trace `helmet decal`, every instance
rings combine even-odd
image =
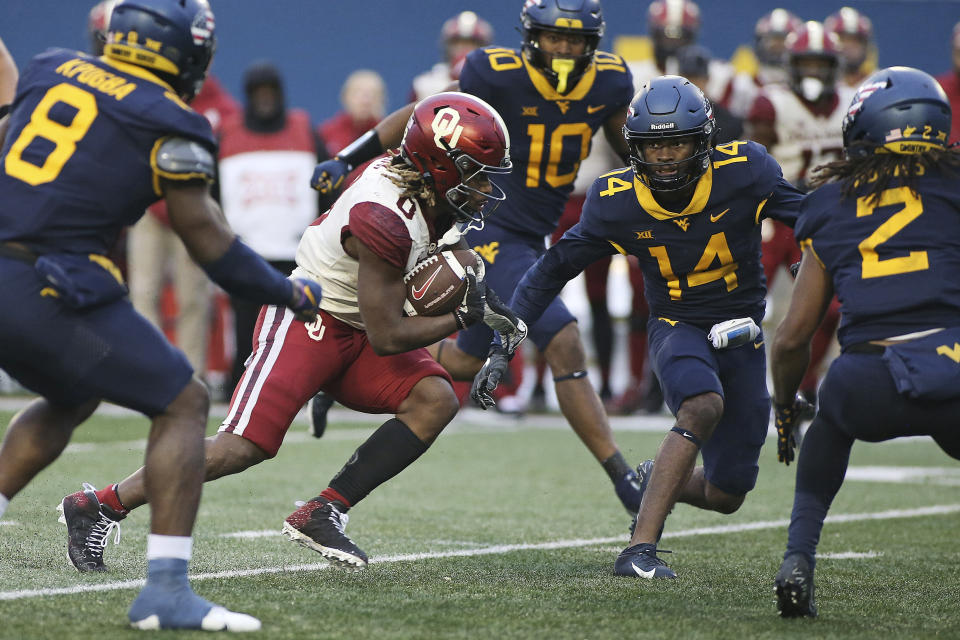
[[[458,124],[460,120],[460,114],[454,109],[450,107],[445,107],[437,111],[437,112],[431,124],[434,134],[434,141],[438,148],[446,150],[456,147],[458,141],[463,131],[463,126]],[[449,142],[443,141],[442,137],[450,135]]]

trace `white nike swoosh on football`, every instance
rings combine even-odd
[[[648,571],[641,570],[636,564],[632,563],[631,562],[631,566],[637,575],[644,578],[649,579],[653,579],[655,575],[655,568]]]

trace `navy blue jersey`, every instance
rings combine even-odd
[[[621,57],[599,51],[578,83],[564,95],[558,94],[543,75],[530,65],[521,52],[513,49],[491,47],[475,50],[468,55],[459,79],[460,89],[486,101],[500,113],[508,128],[513,172],[496,180],[508,196],[489,223],[522,233],[541,237],[552,233],[558,222],[582,161],[589,153],[592,137],[605,120],[628,104],[633,94],[631,75]]]
[[[65,49],[52,49],[32,59],[20,78],[0,162],[0,241],[19,241],[42,253],[54,251],[106,254],[121,230],[141,217],[146,207],[161,197],[159,177],[191,180],[195,175],[168,175],[157,168],[155,154],[162,141],[170,137],[188,138],[214,150],[216,145],[208,121],[180,100],[170,87],[142,68]]]
[[[670,212],[657,203],[650,190],[639,181],[630,167],[601,175],[590,188],[580,221],[526,274],[510,305],[528,322],[539,314],[566,282],[601,257],[616,252],[637,257],[644,276],[645,292],[652,317],[685,322],[704,328],[728,319],[750,316],[759,323],[764,315],[766,286],[761,259],[760,221],[766,216],[794,226],[803,194],[782,178],[780,167],[762,146],[752,142],[736,141],[715,147],[711,165],[698,182],[690,203],[680,212]]]
[[[896,182],[883,192],[879,203],[865,198],[869,184],[854,198],[841,198],[840,184],[832,183],[822,186],[804,199],[795,235],[801,245],[810,248],[831,276],[841,307],[842,318],[838,334],[841,346],[899,335],[936,327],[956,326],[960,317],[960,185],[936,171],[916,179],[916,193]]]

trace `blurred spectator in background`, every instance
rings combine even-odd
[[[825,29],[837,36],[841,49],[842,80],[847,86],[856,89],[864,79],[876,70],[878,54],[874,38],[872,22],[866,15],[850,7],[844,7],[826,18],[824,22]]]
[[[949,140],[950,143],[960,142],[960,21],[954,27],[951,40],[952,50],[952,69],[936,77],[948,97],[954,116],[952,120],[952,127]]]
[[[15,95],[16,86],[18,79],[18,71],[15,62],[0,38],[0,108],[11,103]],[[0,113],[1,118],[4,113]]]
[[[788,80],[786,66],[786,49],[785,42],[788,34],[802,27],[803,21],[797,16],[784,8],[777,8],[763,15],[757,22],[754,29],[754,42],[752,46],[743,45],[736,50],[732,58],[735,74],[720,100],[731,112],[741,117],[746,117],[750,108],[763,86],[776,83],[786,84]]]
[[[385,116],[386,102],[386,87],[382,77],[374,71],[362,69],[355,71],[348,76],[341,90],[340,96],[342,108],[340,112],[320,125],[318,132],[324,143],[327,153],[332,157],[367,131],[373,128]],[[314,437],[322,437],[327,425],[327,413],[334,402],[333,396],[320,390],[310,402],[308,408],[310,431]],[[357,178],[374,159],[360,165],[347,176],[344,189]]]
[[[464,11],[444,22],[441,31],[440,43],[443,53],[444,59],[434,65],[431,69],[416,76],[413,81],[410,100],[418,101],[428,96],[445,90],[450,83],[458,79],[464,61],[468,53],[477,48],[489,46],[493,40],[494,33],[490,24],[472,11]]]
[[[332,157],[354,140],[377,124],[385,115],[387,95],[384,80],[376,71],[362,69],[350,73],[343,85],[340,95],[342,110],[319,126],[318,132],[325,146],[327,154]],[[369,162],[353,170],[347,180],[347,185],[360,175]]]
[[[249,65],[244,74],[245,103],[243,111],[224,121],[221,131],[219,164],[222,208],[231,227],[245,242],[279,271],[289,273],[293,270],[296,251],[302,232],[318,215],[318,196],[309,186],[314,165],[328,157],[322,142],[316,135],[306,110],[286,108],[282,78],[276,66],[270,62],[260,61]],[[232,296],[236,348],[230,388],[235,388],[244,370],[244,364],[252,349],[252,339],[261,305]]]
[[[164,329],[161,304],[165,287],[169,281],[172,286],[176,301],[175,332],[175,344],[183,350],[199,378],[207,379],[207,359],[210,331],[210,314],[213,297],[207,275],[190,257],[182,241],[170,225],[165,201],[161,200],[147,210],[147,214],[129,229],[127,240],[127,257],[130,297],[134,307],[157,327]],[[240,113],[239,105],[212,76],[208,76],[200,92],[190,103],[193,109],[208,118],[215,136],[219,136],[222,123]]]
[[[839,81],[841,53],[839,39],[819,22],[808,21],[786,39],[789,85],[774,84],[766,86],[753,105],[747,123],[747,138],[765,145],[781,166],[784,178],[805,191],[809,174],[815,167],[841,158],[843,148],[842,122],[855,91]],[[799,260],[801,254],[791,229],[781,224],[764,220],[762,232],[762,258],[768,289],[775,301],[779,297],[774,285],[778,273]],[[815,398],[819,372],[832,341],[840,317],[836,300],[829,308],[813,343],[810,366],[801,386],[801,391],[812,403]],[[785,311],[784,304],[768,304],[768,316],[764,323],[777,324]]]
[[[678,74],[686,78],[703,91],[708,82],[709,64],[713,57],[708,49],[700,45],[688,45],[678,50],[676,54],[678,65]],[[732,114],[729,110],[719,103],[713,103],[713,110],[718,130],[715,140],[716,144],[720,144],[735,140],[741,139],[743,132],[743,123],[742,119]]]
[[[113,8],[119,0],[102,0],[93,6],[90,10],[88,15],[87,30],[89,41],[89,50],[93,55],[98,56],[103,55],[106,38],[106,30]]]

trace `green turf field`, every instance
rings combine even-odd
[[[485,415],[474,411],[451,427],[420,461],[352,510],[348,533],[371,556],[371,565],[359,574],[326,569],[319,556],[280,537],[279,529],[295,502],[315,496],[377,423],[335,422],[321,441],[307,437],[304,424],[295,424],[278,457],[244,473],[206,485],[195,534],[193,585],[202,596],[263,619],[263,631],[250,637],[303,639],[312,638],[891,638],[960,637],[960,555],[955,544],[960,525],[960,466],[927,440],[855,446],[850,469],[862,480],[848,479],[830,514],[844,517],[825,526],[816,578],[819,620],[781,620],[776,616],[771,583],[782,553],[792,497],[794,468],[778,464],[772,438],[763,452],[758,486],[738,513],[727,517],[679,505],[669,519],[661,546],[675,552],[665,557],[680,576],[676,581],[642,581],[612,576],[614,556],[626,545],[628,517],[614,498],[609,480],[572,433],[554,417],[484,423]],[[12,503],[0,525],[0,638],[108,638],[137,636],[126,625],[126,611],[144,574],[148,510],[142,508],[123,521],[121,544],[106,548],[107,574],[79,575],[65,558],[65,528],[57,522],[56,504],[85,481],[100,486],[121,479],[140,464],[146,420],[98,415],[77,432],[69,450]],[[627,430],[633,425],[667,425],[665,419],[635,418],[616,422],[617,439],[632,464],[652,456],[664,432]],[[198,634],[164,633],[164,639]],[[3,429],[11,415],[0,414]]]

